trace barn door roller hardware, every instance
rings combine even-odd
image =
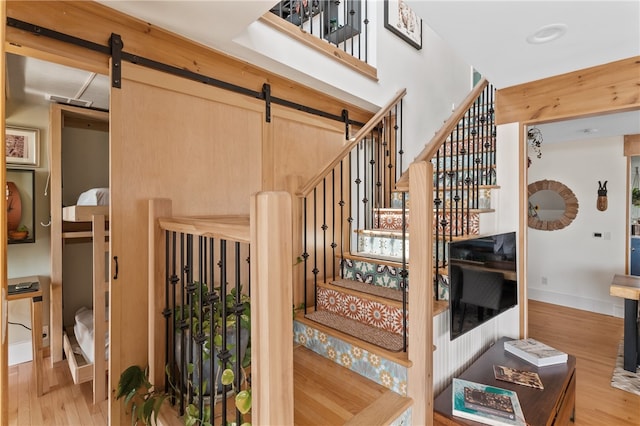
[[[345,132],[348,140],[348,125],[363,127],[364,123],[350,120],[343,110],[342,115],[336,115],[280,98],[272,97],[269,85],[265,83],[261,91],[253,90],[197,73],[123,51],[123,42],[120,35],[112,33],[107,47],[93,42],[12,18],[7,17],[7,26],[29,32],[36,35],[43,36],[95,51],[112,57],[112,87],[121,88],[121,76],[122,60],[156,70],[248,96],[253,98],[267,101],[266,110],[266,121],[271,122],[271,104],[273,103],[300,111],[330,119],[336,121],[345,122],[347,128]]]
[[[120,35],[112,33],[110,38],[110,42],[112,62],[112,66],[111,70],[112,76],[112,87],[117,88],[121,88],[121,64],[123,43]]]

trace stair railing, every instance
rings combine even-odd
[[[252,196],[250,215],[183,217],[172,216],[171,200],[150,200],[149,207],[150,288],[149,375],[156,387],[164,387],[180,416],[187,414],[188,421],[216,424],[293,424],[293,325],[290,310],[292,297],[291,260],[291,195],[284,192],[261,192]],[[245,399],[232,411],[234,403],[229,397],[232,390],[237,394],[242,391],[250,392],[252,402],[247,408]],[[234,372],[232,385],[221,379],[222,371],[228,368]],[[271,374],[276,374],[279,380],[271,380]]]
[[[434,239],[434,263],[436,270],[434,281],[436,300],[447,295],[437,289],[439,278],[446,273],[448,262],[447,243],[478,232],[478,212],[490,209],[490,189],[496,184],[495,155],[494,88],[483,78],[467,96],[417,157],[415,161],[432,161],[434,173],[434,223],[433,227]],[[399,180],[396,188],[400,191],[408,191],[408,176],[406,172]]]
[[[390,206],[392,192],[403,166],[402,113],[402,101],[407,89],[402,89],[361,128],[356,133],[330,163],[296,192],[300,202],[301,225],[299,230],[294,230],[294,235],[299,235],[300,254],[298,260],[302,265],[304,313],[317,306],[316,302],[319,283],[338,279],[342,275],[345,255],[358,249],[354,233],[358,230],[375,228],[378,219],[373,209]],[[406,319],[406,303],[402,312]]]
[[[270,9],[271,13],[296,26],[306,33],[334,45],[344,52],[363,62],[368,63],[368,4],[368,0],[345,0],[341,2],[333,0],[282,0]]]

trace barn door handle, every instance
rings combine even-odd
[[[116,256],[114,256],[113,259],[115,262],[115,273],[113,277],[114,280],[117,280],[118,276],[118,257]]]

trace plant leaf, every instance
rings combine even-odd
[[[120,377],[117,390],[117,399],[129,394],[134,389],[138,389],[145,382],[145,378],[143,370],[138,365],[132,365],[123,371]]]
[[[168,396],[168,395],[165,394],[158,397],[154,405],[153,410],[155,413],[154,419],[154,423],[157,424],[157,421],[162,405]]]
[[[250,411],[252,403],[251,390],[243,390],[236,395],[235,400],[235,404],[237,409],[243,414],[245,414]]]
[[[235,377],[234,372],[230,369],[228,368],[223,371],[221,378],[221,383],[224,385],[231,385],[233,382]]]

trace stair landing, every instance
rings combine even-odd
[[[302,346],[295,346],[294,351],[294,425],[339,425],[348,424],[385,425],[390,424],[405,412],[411,406],[411,400],[396,393],[360,375],[325,358]]]

